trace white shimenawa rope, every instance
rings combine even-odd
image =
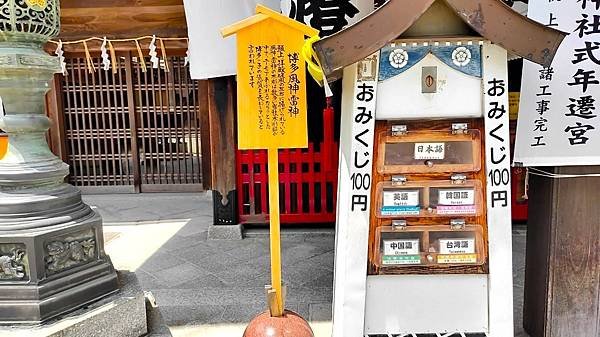
[[[555,179],[572,178],[595,177],[600,177],[600,173],[580,174],[560,174],[549,172],[539,169],[531,167],[527,169],[527,174],[530,174]]]
[[[596,177],[600,177],[600,173],[580,174],[562,174],[549,172],[539,169],[532,167],[528,167],[526,170],[525,187],[525,191],[524,198],[528,200],[529,180],[529,174],[553,179],[565,179],[573,178]]]

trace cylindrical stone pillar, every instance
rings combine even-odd
[[[8,153],[0,162],[0,324],[39,323],[89,303],[118,289],[116,273],[103,248],[102,220],[89,206],[83,203],[78,189],[63,182],[69,171],[68,166],[50,152],[45,136],[51,122],[45,115],[44,103],[49,81],[60,68],[57,58],[47,55],[43,50],[43,44],[58,34],[60,27],[59,0],[0,0],[0,93],[5,111],[0,117],[0,128],[9,135]]]

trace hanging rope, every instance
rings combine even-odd
[[[146,64],[145,62],[145,58],[142,52],[139,42],[136,40],[135,42],[139,57],[139,59],[141,70],[144,74],[147,70]]]
[[[167,59],[167,55],[165,46],[162,38],[159,39],[159,40],[162,57],[164,61],[165,72],[169,73],[169,63]]]
[[[134,38],[112,39],[108,39],[105,37],[91,37],[84,39],[70,41],[50,40],[49,42],[57,45],[57,50],[62,52],[64,45],[82,44],[84,48],[87,68],[90,73],[96,72],[96,69],[89,49],[88,42],[97,41],[101,42],[101,52],[106,53],[105,47],[108,47],[108,51],[110,55],[110,61],[113,73],[118,73],[116,53],[113,43],[134,43],[137,49],[140,65],[141,72],[147,72],[147,67],[144,55],[139,42],[147,39],[151,40],[151,47],[153,44],[152,42],[158,40],[160,44],[161,53],[163,59],[165,72],[170,72],[168,59],[164,41],[184,41],[189,44],[189,39],[187,38],[160,37],[153,35],[151,36],[142,36]],[[155,49],[150,49],[150,54],[153,66],[155,66],[157,61]],[[108,70],[106,66],[107,55],[103,55],[103,69]],[[189,57],[189,50],[186,57],[186,64]]]
[[[97,70],[96,69],[94,65],[93,60],[91,57],[88,46],[86,41],[83,42],[85,54],[87,67],[89,73],[93,73]]]
[[[600,173],[580,174],[561,174],[549,172],[539,169],[532,167],[528,168],[527,169],[527,174],[530,174],[549,178],[556,179],[574,178],[595,177],[600,177]]]
[[[112,68],[113,74],[115,74],[117,73],[116,60],[116,53],[111,41],[108,41],[108,46],[110,54],[111,64],[112,62]]]
[[[532,167],[526,168],[525,187],[525,192],[523,197],[528,200],[529,180],[529,174],[547,178],[554,179],[571,179],[575,178],[596,177],[600,177],[600,173],[580,174],[561,174],[557,173],[549,172],[539,169]]]
[[[62,45],[80,44],[85,42],[96,41],[102,41],[105,39],[102,37],[89,37],[89,38],[77,40],[69,41],[62,41]],[[148,39],[152,40],[153,36],[141,36],[136,38],[114,39],[107,39],[107,41],[115,43],[118,42],[133,42]],[[187,41],[189,38],[165,38],[156,36],[156,38],[161,39],[167,41]],[[49,43],[59,44],[59,41],[54,40],[50,40]]]

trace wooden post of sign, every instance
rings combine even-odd
[[[270,228],[270,242],[271,264],[271,286],[274,291],[275,298],[269,300],[269,306],[272,316],[278,317],[282,315],[284,310],[283,303],[282,283],[281,256],[280,224],[279,197],[279,189],[278,148],[268,148],[268,165],[269,187],[269,206]]]

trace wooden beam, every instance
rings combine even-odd
[[[61,13],[61,33],[59,38],[66,40],[85,38],[92,36],[106,36],[110,38],[126,38],[143,35],[157,35],[165,37],[187,37],[187,26],[183,4],[174,6],[140,7],[98,8],[64,8]]]
[[[186,40],[165,40],[164,43],[168,56],[184,56],[187,49],[188,45]],[[117,52],[122,51],[126,52],[129,51],[137,51],[135,43],[131,42],[116,42],[112,44]],[[63,45],[63,51],[66,53],[84,53],[84,47],[82,43],[76,44],[67,44]],[[90,53],[93,57],[100,55],[100,51],[101,41],[92,41],[87,43]],[[47,43],[44,47],[45,51],[53,56],[57,47],[55,43]],[[146,40],[140,41],[140,45],[143,52],[147,53],[150,40]],[[159,54],[159,57],[162,57],[160,50],[158,50]],[[160,47],[157,43],[158,48],[160,49]],[[131,36],[132,38],[138,36]]]
[[[106,7],[104,8],[123,7],[138,7],[161,6],[168,6],[183,5],[183,0],[91,0],[87,1],[75,0],[61,0],[61,9],[78,8],[99,8]]]

